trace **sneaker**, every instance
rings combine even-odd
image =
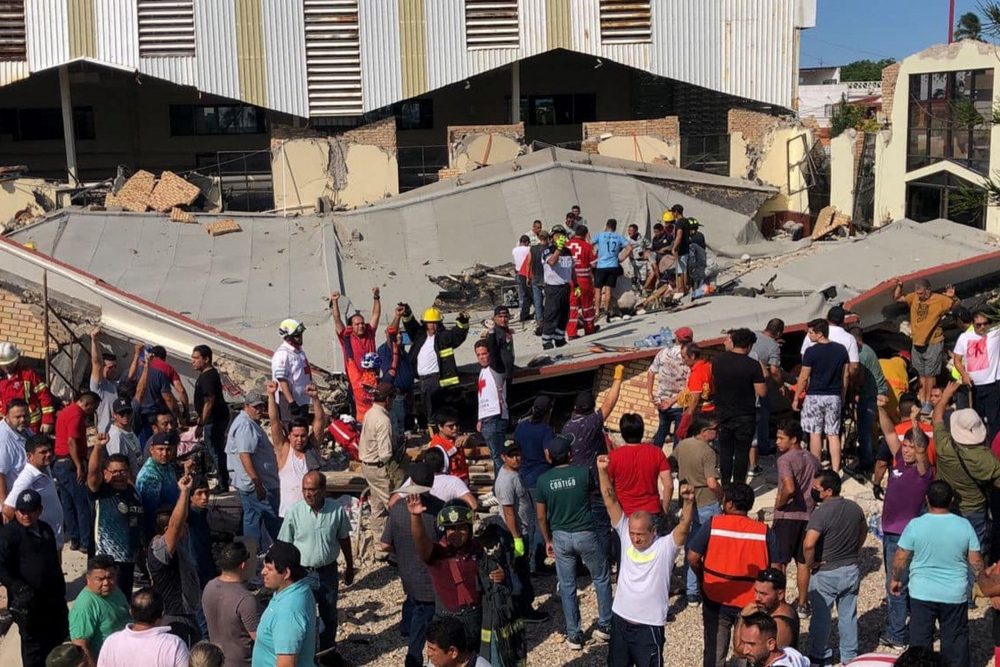
[[[700,596],[694,595],[696,596],[687,596],[686,599],[687,606],[692,607],[700,607],[702,604],[702,600]]]
[[[898,642],[889,638],[887,635],[883,634],[879,638],[879,645],[892,649],[899,650],[904,650],[907,648],[907,644],[903,642]]]
[[[578,651],[583,649],[584,641],[582,635],[578,634],[571,636],[567,636],[566,641],[566,646],[571,649]]]
[[[492,507],[497,506],[501,503],[499,501],[491,491],[480,496],[479,499],[480,505],[487,507]]]
[[[592,633],[593,637],[601,641],[606,642],[610,641],[610,630],[611,632],[610,626],[604,625],[600,625],[594,629]]]
[[[548,613],[534,609],[530,609],[522,615],[522,620],[526,623],[541,623],[549,620],[550,616]]]
[[[761,466],[757,465],[752,469],[748,471],[748,478],[753,479],[754,477],[763,473]]]
[[[544,350],[551,350],[555,348],[555,344],[551,341],[545,341],[542,346]]]
[[[802,619],[808,618],[811,614],[811,610],[809,606],[805,604],[799,605],[795,605],[797,615]]]

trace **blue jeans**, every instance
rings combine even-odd
[[[75,465],[70,458],[56,460],[52,465],[52,471],[57,487],[58,496],[63,509],[64,523],[64,537],[66,541],[78,542],[81,549],[88,550],[91,544],[92,516],[91,502],[86,486],[77,480]]]
[[[693,517],[692,524],[688,537],[688,543],[689,545],[700,528],[713,517],[721,513],[720,507],[718,503],[714,502],[699,508]],[[696,597],[700,595],[698,578],[695,572],[690,569],[686,564],[686,557],[684,567],[686,574],[686,595],[689,597]]]
[[[481,433],[488,446],[490,453],[494,463],[494,470],[497,474],[503,465],[501,454],[506,437],[508,420],[497,416],[485,418],[481,420]]]
[[[755,440],[755,445],[758,451],[758,456],[766,456],[774,453],[775,447],[772,443],[770,428],[770,420],[771,408],[769,396],[764,396],[759,399],[759,403],[757,411],[757,418]]]
[[[599,618],[597,623],[604,628],[610,627],[612,616],[612,596],[610,578],[610,570],[607,558],[601,550],[595,533],[590,531],[572,533],[561,531],[553,531],[552,536],[559,590],[566,626],[566,636],[570,638],[581,635],[581,622],[576,584],[576,566],[577,556],[581,559],[591,575],[597,597]]]
[[[893,559],[896,552],[900,536],[895,534],[885,534],[883,538],[883,550],[885,569],[885,579],[887,603],[887,613],[885,635],[896,644],[909,645],[909,627],[907,622],[909,613],[908,578],[908,567],[903,573],[903,589],[899,596],[893,595],[890,590],[892,565]]]
[[[530,524],[527,528],[527,554],[529,561],[529,565],[531,574],[535,574],[539,567],[544,565],[546,554],[545,544],[534,513],[532,511]],[[528,493],[531,508],[536,508],[535,493],[535,488],[528,488]]]
[[[865,397],[860,400],[857,407],[858,448],[861,467],[868,471],[874,469],[873,432],[877,411],[876,397]]]
[[[542,326],[543,316],[543,302],[544,296],[543,285],[533,284],[531,286],[532,298],[534,310],[534,318],[538,326]]]
[[[404,667],[422,667],[427,629],[435,614],[435,605],[433,601],[423,602],[408,596],[403,603],[402,614],[401,630],[408,639],[408,647]]]
[[[617,562],[619,540],[617,535],[612,533],[610,518],[599,492],[591,500],[591,510],[593,518],[594,532],[600,553],[603,554],[610,566]]]
[[[835,604],[837,609],[840,640],[840,663],[846,663],[858,656],[858,631],[857,602],[860,580],[858,565],[849,565],[829,570],[816,572],[811,577],[809,587],[809,599],[812,610],[810,626],[809,658],[815,662],[826,661],[832,658],[833,653],[828,644],[832,627],[832,611]]]
[[[319,636],[319,650],[336,647],[337,613],[337,608],[339,589],[339,575],[336,561],[332,564],[319,568],[311,568],[307,579],[317,604],[319,616],[323,626]]]
[[[262,528],[266,528],[271,541],[277,540],[283,520],[278,516],[279,499],[280,493],[279,489],[267,489],[267,498],[262,501],[258,499],[254,491],[239,491],[243,514],[243,536],[256,540],[258,553],[263,553],[267,550],[262,542],[263,535]]]
[[[653,444],[658,447],[662,448],[673,425],[673,443],[676,447],[678,440],[676,434],[680,424],[683,413],[681,408],[674,407],[666,410],[658,410],[659,420],[658,428],[653,439]]]

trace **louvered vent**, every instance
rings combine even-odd
[[[24,8],[24,0],[13,0],[11,1],[0,1],[0,60],[26,60],[26,38]]]
[[[194,0],[137,0],[139,41],[139,57],[182,57],[195,55]]]
[[[651,9],[649,1],[641,2],[630,0],[600,0],[600,19],[601,39],[602,43],[628,43],[647,42],[651,41]]]
[[[362,110],[362,92],[358,0],[304,0],[306,57],[310,116],[361,114]]]
[[[471,49],[480,48],[515,48],[519,46],[518,0],[465,0],[465,26],[467,47]]]

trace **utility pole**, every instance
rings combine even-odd
[[[949,19],[948,36],[947,43],[950,44],[954,41],[955,21],[955,0],[949,0]]]

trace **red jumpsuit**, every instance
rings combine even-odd
[[[0,380],[0,413],[5,413],[8,402],[13,399],[18,398],[25,400],[28,404],[29,419],[31,428],[37,432],[41,424],[54,425],[55,415],[52,397],[46,383],[32,369],[17,367]]]
[[[566,329],[567,337],[571,339],[578,336],[579,321],[582,320],[584,336],[594,332],[595,311],[594,302],[594,289],[592,267],[596,260],[596,254],[591,244],[583,237],[575,236],[568,241],[566,245],[571,251],[574,261],[574,271],[573,282],[570,292],[570,304],[569,319]]]

